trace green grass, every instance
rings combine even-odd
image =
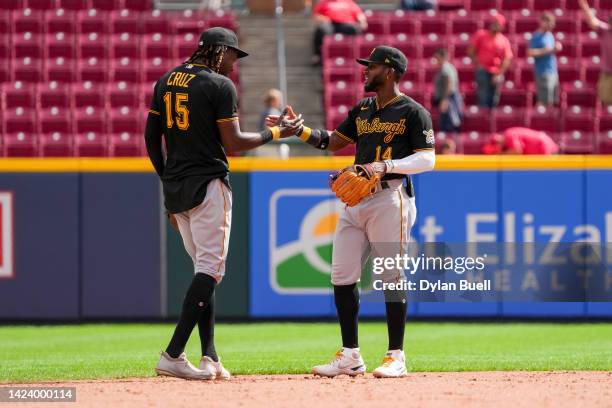
[[[409,370],[416,371],[542,370],[612,370],[612,324],[566,324],[514,323],[501,324],[485,323],[407,323],[406,346]],[[21,382],[43,380],[90,379],[152,376],[159,350],[164,348],[173,331],[173,324],[92,324],[73,326],[30,326],[0,327],[0,382]],[[216,331],[217,348],[226,366],[236,374],[308,373],[312,365],[324,362],[332,357],[339,344],[339,329],[335,323],[264,323],[260,324],[218,324]],[[369,369],[376,367],[386,350],[386,327],[384,323],[361,323],[360,328],[361,349]],[[199,342],[196,329],[186,349],[193,363],[199,360]]]

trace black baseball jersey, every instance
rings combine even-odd
[[[335,130],[338,136],[352,143],[356,143],[355,164],[363,164],[383,160],[401,159],[421,150],[434,150],[434,136],[431,116],[425,108],[406,95],[400,94],[380,108],[376,97],[370,97],[363,99],[353,108],[349,111],[348,116]],[[406,177],[400,174],[387,174],[382,180]]]
[[[166,208],[172,213],[177,213],[197,207],[204,199],[208,182],[219,177],[227,183],[229,168],[224,148],[221,141],[218,123],[228,121],[238,120],[236,90],[231,80],[202,65],[196,64],[183,64],[165,74],[156,84],[149,114],[160,116],[160,131],[165,135],[167,158],[160,177],[163,183]]]

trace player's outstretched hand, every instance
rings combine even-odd
[[[287,106],[283,111],[278,119],[276,124],[274,125],[280,127],[280,137],[284,138],[295,135],[297,133],[302,129],[304,121],[301,114],[296,116],[291,106]]]
[[[267,127],[280,126],[280,120],[281,116],[277,115],[268,115],[265,120],[265,124]],[[286,118],[289,119],[295,119],[297,116],[293,110],[292,106],[288,105],[283,111],[282,115]]]

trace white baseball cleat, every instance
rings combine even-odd
[[[332,377],[343,374],[351,376],[363,375],[366,371],[366,366],[360,354],[359,348],[350,349],[348,348],[342,348],[335,354],[335,358],[330,363],[316,366],[312,368],[312,373],[319,376]]]
[[[161,376],[168,376],[192,380],[210,380],[215,378],[209,374],[199,369],[192,365],[188,360],[185,353],[183,353],[176,358],[173,358],[164,351],[161,355],[160,359],[155,369],[156,373]]]
[[[383,359],[382,365],[375,369],[373,372],[374,377],[381,378],[396,378],[403,377],[407,375],[407,370],[405,360],[405,355],[403,350],[389,350]]]
[[[213,378],[224,380],[228,380],[232,377],[229,371],[221,364],[220,357],[217,363],[208,356],[203,356],[199,364],[199,369],[213,376]]]

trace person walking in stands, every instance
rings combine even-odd
[[[545,106],[552,106],[559,103],[559,79],[557,67],[556,53],[560,52],[563,48],[561,43],[555,40],[552,31],[555,25],[555,18],[553,14],[549,12],[545,12],[540,17],[540,27],[533,35],[528,48],[527,55],[534,58],[534,76],[536,84],[537,94],[537,104]]]
[[[579,4],[583,11],[587,23],[591,28],[599,33],[601,40],[601,56],[602,68],[598,85],[598,93],[600,101],[605,105],[612,105],[612,15],[608,18],[608,22],[603,21],[598,19],[594,11],[590,9],[587,0],[578,0]]]
[[[483,107],[492,108],[498,105],[499,101],[501,86],[504,79],[504,74],[508,68],[513,57],[509,40],[502,33],[506,24],[506,19],[500,14],[491,15],[491,18],[488,29],[482,29],[477,31],[474,36],[470,46],[468,52],[475,66],[475,77],[477,85],[477,101],[479,106]]]
[[[433,105],[437,107],[440,113],[439,130],[446,132],[459,132],[462,121],[464,106],[463,100],[459,90],[459,80],[456,68],[449,62],[448,53],[446,49],[438,49],[434,55],[437,63],[440,69],[434,79],[434,86]]]
[[[313,16],[316,26],[314,34],[314,48],[313,65],[319,65],[321,62],[321,50],[324,38],[327,35],[338,33],[349,35],[358,35],[367,29],[367,20],[365,15],[361,8],[352,0],[320,0],[313,10]]]

